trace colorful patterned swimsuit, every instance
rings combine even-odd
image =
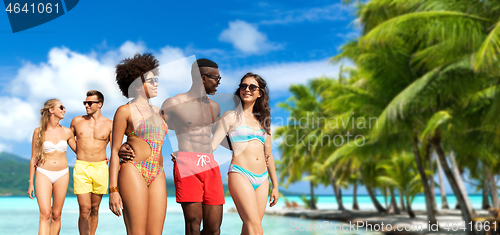
[[[167,124],[162,120],[162,125],[157,126],[152,122],[145,119],[141,111],[136,104],[136,108],[137,108],[142,117],[142,121],[134,125],[134,130],[127,136],[135,136],[143,140],[148,143],[151,149],[151,155],[145,160],[131,163],[140,171],[148,186],[152,183],[156,176],[163,172],[163,167],[160,163],[159,160],[162,148],[164,138],[168,130]],[[154,112],[159,115],[156,111]]]

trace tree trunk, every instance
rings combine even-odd
[[[429,167],[431,173],[429,176],[429,182],[430,190],[433,200],[432,199],[434,213],[435,212],[437,212],[436,196],[435,191],[434,173],[433,154],[430,153],[430,149],[429,147],[427,151],[428,151]]]
[[[340,186],[338,190],[340,199],[342,202],[343,205],[342,196],[342,189]]]
[[[489,192],[488,187],[489,189],[488,180],[488,176],[486,171],[484,171],[482,183],[482,209],[485,210],[489,209],[491,207],[489,199]],[[485,167],[486,169],[486,166],[482,166]]]
[[[353,194],[353,202],[352,209],[355,210],[359,210],[359,207],[357,199],[357,182],[354,183]]]
[[[331,180],[334,193],[335,196],[338,204],[338,210],[342,211],[343,213],[345,210],[345,208],[343,204],[342,198],[340,194],[341,193],[340,188],[335,184],[335,180],[332,176]]]
[[[422,163],[419,149],[418,144],[418,139],[414,136],[413,143],[413,150],[418,171],[420,175],[424,190],[424,192],[426,203],[426,210],[428,218],[429,224],[436,224],[437,222],[434,210],[433,209],[433,200],[428,183],[427,176],[424,167]]]
[[[449,167],[446,158],[445,154],[440,145],[440,137],[434,137],[431,142],[434,146],[438,157],[440,159],[441,165],[450,185],[451,186],[456,197],[466,226],[467,234],[473,234],[472,230],[469,226],[469,222],[472,221],[472,218],[475,214],[469,200],[468,195],[465,190],[463,183],[459,175],[458,171],[453,154],[449,155],[451,166],[452,164],[453,169]]]
[[[393,188],[391,188],[389,189],[390,193],[390,197],[391,197],[390,201],[390,205],[387,211],[388,214],[399,214],[401,213],[397,205],[395,193]]]
[[[315,210],[317,209],[314,198],[314,185],[312,181],[310,181],[310,199],[311,197],[310,204],[310,208],[311,210]]]
[[[371,188],[366,182],[366,180],[364,180],[364,177],[362,172],[360,169],[360,174],[361,176],[365,182],[366,189],[377,211],[381,213],[385,213],[386,211],[386,209],[379,203],[374,194]]]
[[[463,182],[461,177],[462,173],[461,174],[457,165],[455,157],[453,152],[451,152],[449,157],[452,171],[457,181],[456,181],[461,192],[463,196],[466,208],[470,213],[471,218],[475,216],[477,216],[475,211],[469,198]],[[459,206],[462,207],[462,205]]]
[[[383,190],[383,194],[385,203],[385,207],[387,208],[389,207],[388,204],[387,195],[388,197],[387,192],[387,187],[384,187]]]
[[[437,159],[436,157],[438,171],[440,188],[441,194],[442,204],[442,208],[440,209],[449,209],[446,194],[444,183],[442,168],[439,158],[438,156]]]
[[[500,203],[499,196],[497,188],[496,183],[494,176],[491,172],[491,170],[487,167],[485,167],[485,170],[488,176],[488,180],[490,184],[490,190],[492,202],[492,207],[494,208],[498,208],[500,207]]]
[[[366,184],[366,189],[377,211],[383,213],[381,212],[385,213],[386,211],[386,209],[380,204],[376,198],[375,194],[373,192],[371,187],[367,185]]]
[[[410,218],[414,218],[416,217],[413,211],[412,212],[411,203],[408,196],[406,198],[407,210],[407,212]]]
[[[406,205],[403,194],[401,191],[402,190],[398,190],[399,194],[400,202],[403,212],[404,211],[408,210],[406,209]]]

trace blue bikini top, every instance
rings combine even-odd
[[[247,142],[256,139],[260,141],[263,145],[265,143],[266,137],[267,135],[264,129],[260,129],[256,131],[253,131],[253,129],[247,126],[242,126],[235,128],[235,129],[229,136],[231,142]]]

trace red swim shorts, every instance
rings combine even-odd
[[[178,152],[177,157],[174,163],[173,171],[176,194],[176,200],[178,203],[183,202],[201,202],[207,205],[221,205],[225,203],[223,185],[219,167],[212,154],[188,152]]]

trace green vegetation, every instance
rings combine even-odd
[[[304,208],[307,209],[311,209],[310,206],[312,203],[311,204],[311,199],[307,197],[304,195],[303,195],[299,198],[303,201],[304,205]],[[314,203],[313,203],[314,205],[317,204],[318,200],[318,196],[315,196],[314,199]]]
[[[0,152],[0,195],[27,195],[29,175],[29,160],[21,158],[15,155],[3,152]]]
[[[434,176],[442,169],[452,188],[465,221],[470,221],[475,214],[462,181],[464,173],[483,188],[486,203],[490,193],[493,207],[500,208],[495,178],[500,172],[499,156],[500,126],[497,121],[500,112],[500,0],[383,0],[361,1],[345,0],[344,3],[356,4],[361,36],[346,43],[338,55],[331,59],[332,63],[353,62],[356,68],[342,68],[337,78],[315,78],[306,85],[294,85],[289,88],[293,97],[279,105],[290,112],[290,121],[277,129],[274,138],[281,140],[282,160],[278,163],[279,177],[282,182],[289,183],[304,179],[310,181],[312,186],[319,184],[332,184],[340,210],[344,210],[340,196],[341,188],[351,185],[355,188],[361,184],[365,186],[377,211],[399,213],[395,191],[399,192],[401,204],[411,217],[411,203],[416,193],[425,193],[427,217],[432,225],[436,222],[435,214],[437,210],[434,198]],[[377,189],[392,200],[388,209],[382,206],[374,196]]]
[[[14,154],[4,152],[0,152],[0,195],[28,196],[27,195],[29,175],[29,160],[18,156]],[[73,190],[73,179],[72,177],[73,167],[69,167],[69,173],[70,175],[68,188],[67,195],[74,195]]]
[[[0,195],[27,196],[28,185],[29,175],[29,160],[18,156],[14,154],[4,152],[0,152]],[[70,174],[68,187],[67,196],[71,196],[74,195],[73,182],[73,167],[69,167],[69,172]],[[175,196],[174,181],[171,179],[167,179],[167,195],[171,196]],[[225,190],[227,190],[227,186],[225,185]]]

